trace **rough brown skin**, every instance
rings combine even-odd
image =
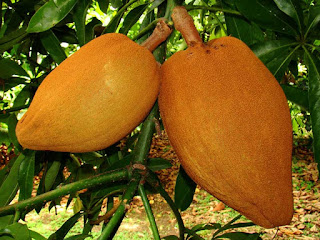
[[[137,44],[124,35],[120,34],[105,34],[91,41],[63,62],[45,78],[38,89],[34,98],[27,112],[18,123],[16,130],[17,137],[23,147],[36,150],[47,150],[69,152],[86,152],[103,149],[113,144],[125,136],[143,120],[153,105],[158,95],[159,87],[159,67],[152,54],[148,49]]]
[[[289,224],[293,214],[293,203],[291,170],[292,131],[290,114],[285,95],[277,81],[264,65],[244,43],[234,37],[224,37],[205,44],[196,40],[192,42],[187,50],[176,53],[161,66],[162,80],[160,88],[159,105],[162,118],[170,140],[185,170],[192,179],[210,193],[257,224],[267,228]],[[181,32],[187,38],[188,33]]]

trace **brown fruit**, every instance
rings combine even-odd
[[[124,35],[120,34],[105,34],[91,41],[63,62],[47,76],[38,89],[28,110],[18,123],[16,130],[17,137],[23,147],[36,150],[47,150],[71,152],[87,152],[106,148],[125,136],[143,120],[153,105],[157,97],[159,89],[159,67],[152,54],[148,49],[137,44]]]
[[[189,45],[188,50],[177,52],[161,66],[162,80],[160,88],[159,102],[160,112],[170,141],[187,173],[195,182],[229,206],[235,209],[259,225],[269,228],[290,223],[293,212],[291,165],[292,137],[291,119],[285,95],[277,81],[264,65],[244,43],[234,37],[225,37],[211,41],[206,45],[201,42],[185,39]]]

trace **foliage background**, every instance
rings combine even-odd
[[[126,35],[140,43],[149,35],[159,17],[165,17],[170,25],[170,12],[175,2],[162,0],[149,1],[145,0],[47,0],[0,0],[1,5],[0,38],[0,139],[7,147],[12,159],[0,173],[0,207],[8,205],[19,190],[19,201],[30,199],[33,185],[33,175],[43,174],[37,194],[39,195],[54,189],[61,184],[65,184],[90,177],[111,169],[111,166],[121,160],[121,167],[129,164],[134,155],[113,146],[98,152],[80,154],[68,153],[38,152],[22,149],[15,136],[16,123],[27,109],[40,83],[56,66],[86,43],[99,35],[112,32],[118,32]],[[179,1],[178,4],[184,4],[194,20],[201,37],[205,41],[227,35],[231,35],[244,41],[266,65],[280,83],[288,99],[292,117],[294,135],[296,138],[307,137],[313,146],[315,159],[320,169],[320,27],[320,6],[318,1],[305,0],[301,1],[289,0],[243,0],[239,1],[227,0],[216,1],[212,0],[203,1]],[[103,192],[95,191],[90,195],[71,194],[70,201],[75,198],[82,203],[87,220],[99,214],[102,200],[115,189]],[[175,203],[180,210],[188,208],[196,186],[181,169],[177,184],[182,191],[175,193]],[[15,222],[30,210],[18,214],[1,217],[0,229],[10,229],[27,235],[34,234],[24,226]],[[174,31],[167,42],[164,54],[158,61],[162,61],[178,51],[185,49],[186,45],[178,32]],[[134,149],[142,126],[139,126],[130,136],[127,147]],[[167,162],[149,160],[149,166],[159,169],[168,167]],[[120,182],[116,189],[120,195],[127,189],[126,183]],[[66,166],[71,173],[71,177],[66,178],[62,172]],[[91,231],[88,222],[81,237],[86,236]],[[68,222],[70,226],[80,214],[77,214]],[[39,212],[44,204],[40,204],[34,208]],[[50,204],[50,208],[60,201],[57,199]],[[186,197],[185,192],[191,193]]]

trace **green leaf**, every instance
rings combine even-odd
[[[26,31],[26,27],[23,27],[19,29],[4,36],[0,38],[0,53],[2,53],[7,50],[11,48],[16,44],[21,42],[22,40],[28,36],[28,34]]]
[[[0,188],[0,207],[6,206],[7,205],[12,201],[16,194],[18,189],[18,175],[21,163],[30,150],[25,150],[18,156],[10,170],[9,174],[1,185]]]
[[[294,26],[294,22],[288,16],[278,9],[274,2],[269,0],[254,0],[256,1],[248,0],[242,0],[240,1],[235,1],[238,9],[245,17],[261,26],[261,27],[279,32],[287,35],[296,36],[298,35],[296,30],[291,26]]]
[[[45,176],[45,190],[46,192],[50,190],[51,190],[52,187],[55,181],[60,169],[61,163],[60,161],[54,161],[48,170]]]
[[[29,77],[29,75],[27,73],[17,62],[6,58],[7,59],[1,59],[0,62],[0,78],[3,79],[8,79],[14,76],[14,75],[19,76],[24,76]]]
[[[17,107],[25,105],[27,101],[30,97],[30,92],[28,87],[24,87],[19,93],[14,101],[14,103],[12,107]]]
[[[123,5],[123,1],[121,0],[110,0],[110,3],[112,7],[117,9],[118,8],[122,6]]]
[[[86,40],[85,38],[86,43],[90,41],[94,38],[94,30],[96,26],[100,26],[102,25],[101,21],[96,18],[93,18],[86,26]]]
[[[153,1],[153,2],[151,6],[148,11],[148,13],[149,13],[162,4],[165,0],[157,0]]]
[[[31,198],[31,196],[33,188],[33,180],[35,168],[35,151],[28,151],[20,165],[19,170],[18,177],[18,181],[20,189],[19,196],[19,201]]]
[[[52,1],[54,0],[50,0],[46,3],[40,8],[38,10],[32,17],[29,23],[27,30],[27,32],[31,33],[40,32],[46,31],[54,26],[67,16],[67,15],[72,9],[74,7],[78,0],[55,0],[56,2]]]
[[[17,151],[22,151],[22,148],[20,144],[17,139],[15,131],[16,127],[18,121],[15,114],[11,114],[7,121],[8,129],[8,134],[11,141],[14,145]]]
[[[97,0],[99,5],[99,7],[102,12],[107,13],[108,11],[109,4],[109,0]]]
[[[288,100],[298,105],[306,110],[310,109],[309,108],[309,102],[308,95],[308,91],[291,86],[285,85],[281,85],[282,88]]]
[[[320,21],[320,5],[315,5],[317,6],[310,6],[310,9],[308,17],[307,29],[305,34],[305,38],[311,29],[318,25]]]
[[[131,10],[126,16],[123,22],[123,24],[119,31],[119,33],[125,34],[126,35],[134,24],[138,21],[141,16],[148,6],[148,4],[143,4],[141,5],[140,5]]]
[[[280,10],[289,16],[294,19],[298,26],[299,31],[300,33],[302,32],[303,24],[303,12],[300,5],[299,0],[274,0],[274,1]]]
[[[85,153],[76,153],[74,154],[76,157],[81,159],[84,163],[89,164],[96,166],[99,166],[104,160],[103,156],[97,152],[89,152]]]
[[[172,165],[168,160],[160,158],[153,158],[149,159],[147,163],[147,167],[152,171],[158,171],[164,169],[166,169],[172,167]]]
[[[214,238],[215,239],[223,239],[227,238],[233,240],[256,240],[260,239],[259,234],[257,233],[252,233],[254,234],[249,233],[239,232],[232,232],[230,233],[226,233]]]
[[[6,232],[10,234],[14,237],[15,240],[32,240],[30,236],[29,231],[27,227],[27,225],[19,223],[14,223],[8,226],[4,229],[0,230],[2,232]],[[1,240],[8,240],[13,239],[10,237],[1,237]]]
[[[40,33],[40,36],[41,42],[43,46],[53,59],[56,63],[60,64],[61,62],[67,58],[66,54],[62,48],[58,39],[51,29],[47,31]]]
[[[197,185],[193,181],[187,174],[180,165],[180,170],[178,174],[175,187],[175,191],[174,200],[177,207],[182,211],[186,210],[190,205],[192,202],[195,190]]]
[[[113,186],[102,188],[104,189],[100,189],[92,193],[92,198],[100,199],[118,193],[124,192],[127,186],[127,184],[114,184]]]
[[[266,66],[279,82],[281,80],[284,74],[287,69],[295,51],[296,51],[299,46],[293,49],[291,48],[298,44],[294,42],[289,40],[275,40],[271,41],[267,41],[255,44],[251,48],[256,55]]]
[[[46,238],[40,234],[34,231],[29,229],[29,233],[31,238],[35,240],[47,240],[47,238]]]
[[[262,31],[257,25],[253,24],[251,24],[244,19],[240,17],[227,14],[225,16],[228,34],[241,40],[248,45],[251,45],[264,39],[264,36]]]
[[[73,10],[73,19],[75,23],[77,37],[79,42],[80,46],[84,46],[82,45],[86,44],[86,26],[85,22],[88,8],[91,2],[91,0],[81,0],[83,1],[79,1],[75,6]]]
[[[49,240],[60,239],[64,239],[64,238],[73,226],[77,223],[78,219],[82,216],[82,213],[78,212],[70,218],[54,233],[47,239]]]
[[[309,108],[311,115],[312,128],[313,136],[313,146],[315,162],[319,163],[318,164],[318,168],[320,171],[320,60],[314,56],[306,50],[305,53],[306,60],[308,68],[309,86]]]

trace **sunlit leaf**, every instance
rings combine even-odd
[[[4,231],[11,234],[14,237],[12,238],[8,237],[4,237],[3,239],[7,239],[7,240],[11,239],[18,240],[32,240],[30,236],[30,234],[27,225],[19,223],[17,223],[17,222],[5,227],[5,229],[0,230],[1,232],[5,232]],[[1,238],[2,240],[2,237],[0,237]]]
[[[127,14],[125,18],[122,26],[118,32],[126,35],[134,24],[138,21],[141,16],[146,9],[148,5],[147,4],[143,4],[133,9]]]
[[[38,10],[32,17],[29,23],[27,30],[28,33],[41,32],[46,31],[54,26],[67,16],[67,15],[72,9],[74,7],[78,0],[50,0],[46,3],[40,8]]]

